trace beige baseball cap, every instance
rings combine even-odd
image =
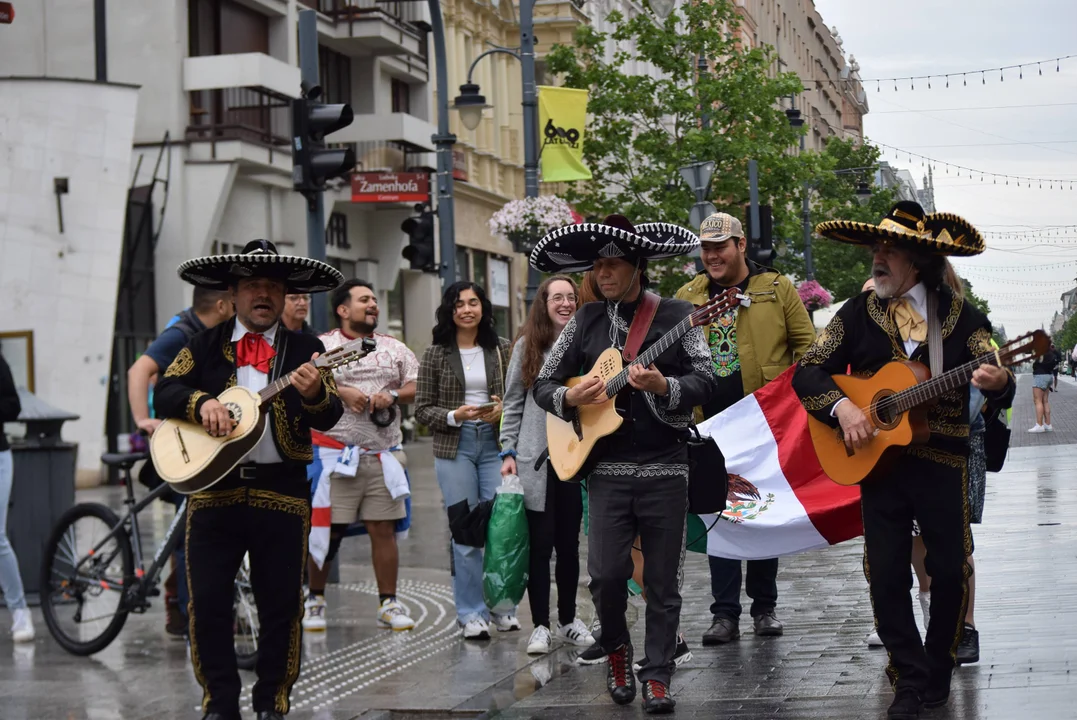
[[[702,222],[700,228],[700,242],[721,242],[733,238],[744,238],[741,221],[727,213],[718,212],[711,215]]]

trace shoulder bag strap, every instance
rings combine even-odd
[[[644,291],[630,327],[622,357],[627,362],[632,362],[638,357],[641,346],[648,332],[656,313],[659,303],[659,296],[649,291]]]
[[[939,298],[937,291],[929,291],[927,298],[927,314],[929,362],[932,377],[937,377],[943,373],[943,344],[940,321],[938,315]]]

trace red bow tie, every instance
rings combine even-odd
[[[270,360],[277,354],[261,334],[247,332],[237,343],[237,357],[236,364],[237,368],[249,365],[260,372],[268,374]]]

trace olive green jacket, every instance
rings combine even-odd
[[[815,336],[814,326],[792,282],[777,271],[750,263],[750,275],[746,293],[751,300],[750,306],[738,308],[736,320],[736,339],[745,396],[757,390],[775,378],[801,358],[813,343]],[[709,300],[709,278],[704,271],[677,291],[675,298],[691,301],[696,307],[705,303]]]

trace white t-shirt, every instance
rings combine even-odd
[[[485,368],[484,349],[480,346],[469,349],[459,349],[464,375],[465,405],[479,405],[490,402],[487,378]],[[455,427],[461,425],[454,416],[455,407],[448,412],[448,425]]]

